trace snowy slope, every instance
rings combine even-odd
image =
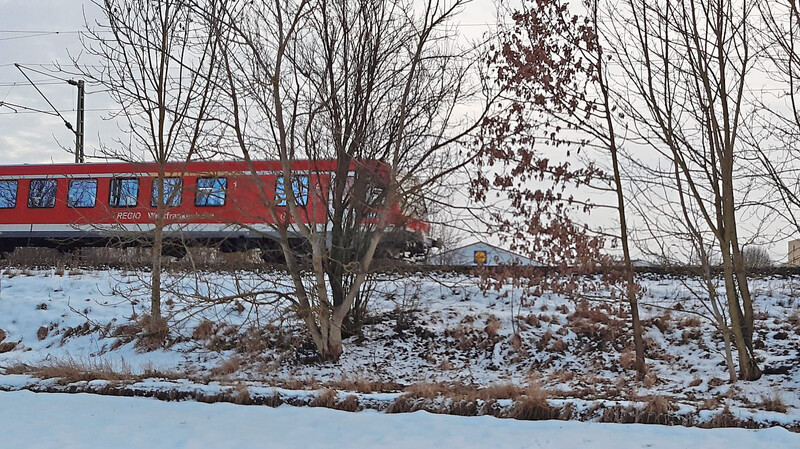
[[[696,413],[707,418],[728,406],[736,419],[796,427],[800,421],[800,324],[800,278],[753,279],[762,366],[782,368],[781,374],[765,376],[758,381],[727,384],[721,340],[708,323],[694,313],[703,309],[693,298],[694,280],[654,277],[644,280],[643,314],[651,373],[647,382],[633,382],[633,373],[623,362],[630,346],[626,308],[607,291],[590,292],[597,299],[581,309],[580,301],[549,293],[521,300],[521,291],[509,288],[483,293],[474,278],[444,274],[406,277],[385,276],[376,284],[371,320],[361,335],[348,339],[342,359],[336,363],[307,363],[312,353],[303,329],[283,304],[234,302],[219,304],[165,294],[165,311],[172,325],[170,348],[147,352],[138,351],[133,339],[138,319],[148,312],[147,273],[115,271],[26,271],[10,269],[0,275],[0,328],[6,336],[0,344],[13,346],[0,354],[0,388],[14,389],[57,382],[8,375],[22,365],[57,365],[61,362],[137,375],[142,387],[208,390],[210,385],[246,384],[250,392],[275,387],[312,390],[349,382],[374,383],[398,392],[402,385],[436,382],[482,387],[505,383],[542,385],[554,401],[602,402],[606,405],[623,405],[657,396],[668,398],[675,413]],[[201,273],[199,278],[174,277],[167,280],[170,289],[213,298],[269,287],[282,288],[282,273]],[[141,381],[144,373],[160,371],[182,380]],[[778,397],[787,407],[786,412],[765,410],[764,399]],[[204,322],[212,323],[211,332],[198,336],[195,331]]]

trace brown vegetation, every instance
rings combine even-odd
[[[762,400],[760,405],[764,410],[782,413],[787,413],[787,407],[780,394],[778,391],[775,391],[771,397],[767,396],[762,397]]]
[[[191,337],[196,340],[208,340],[213,335],[214,327],[213,322],[205,320],[196,327]]]

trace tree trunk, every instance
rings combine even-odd
[[[727,302],[729,313],[731,320],[731,332],[732,332],[739,359],[739,378],[742,380],[755,380],[759,378],[761,373],[752,357],[752,344],[748,345],[744,329],[743,322],[744,318],[741,310],[734,277],[733,266],[730,253],[723,248],[722,256],[723,258],[723,272],[724,276]]]
[[[605,81],[602,62],[600,62],[598,72],[598,83],[601,89],[604,105],[606,124],[608,129],[609,147],[612,163],[614,178],[614,185],[617,202],[616,206],[620,223],[620,236],[624,261],[624,277],[626,285],[626,295],[630,306],[631,312],[635,353],[635,368],[639,379],[643,378],[646,370],[643,339],[643,329],[640,319],[638,305],[638,293],[635,282],[635,277],[630,253],[625,199],[623,189],[614,124],[611,115],[611,107],[609,99],[609,93]],[[596,25],[596,10],[594,16]]]
[[[151,297],[150,320],[145,330],[149,337],[156,339],[162,339],[166,337],[168,329],[167,323],[163,318],[161,312],[161,286],[163,237],[165,208],[163,193],[163,177],[161,174],[153,181],[158,183],[158,200],[156,218],[153,231],[153,245],[151,253]]]

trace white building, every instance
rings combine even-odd
[[[511,265],[534,266],[541,266],[541,264],[531,259],[496,246],[487,243],[477,242],[462,247],[447,251],[434,255],[429,258],[430,265],[457,266],[490,266]]]

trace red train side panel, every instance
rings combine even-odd
[[[19,246],[79,247],[105,245],[112,238],[129,237],[151,230],[156,216],[157,189],[154,185],[159,167],[153,164],[105,163],[101,164],[79,164],[0,166],[0,251],[7,251]],[[276,192],[282,188],[281,164],[276,161],[253,161],[252,166],[242,161],[210,161],[212,162],[172,163],[164,167],[165,185],[162,192],[171,204],[166,217],[166,232],[201,243],[215,244],[236,242],[235,250],[262,246],[265,238],[274,237],[273,217],[266,203],[280,201]],[[292,167],[293,176],[298,176],[298,184],[288,188],[298,188],[303,223],[312,225],[325,223],[329,200],[328,189],[337,161],[296,161]],[[389,223],[411,234],[419,247],[427,247],[429,225],[423,221],[402,215],[397,205],[390,210]],[[365,168],[381,171],[381,164],[373,161],[361,167],[353,165],[350,172]],[[285,206],[273,208],[279,218],[285,213]]]

